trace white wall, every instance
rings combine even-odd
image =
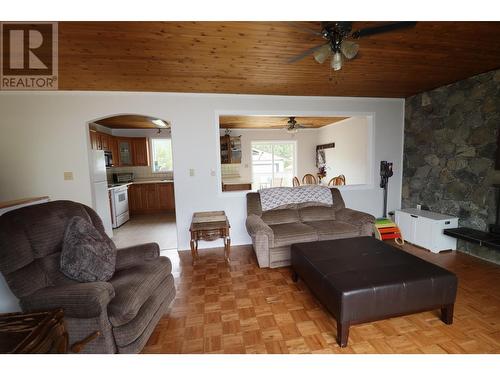
[[[333,177],[343,174],[346,178],[347,185],[356,184],[365,184],[369,182],[370,173],[369,175],[370,166],[368,165],[370,140],[369,133],[369,125],[367,117],[352,117],[350,118],[318,129],[318,137],[319,143],[325,144],[334,142],[336,147],[329,149],[325,149],[325,156],[327,168],[327,174],[326,181],[328,181]]]
[[[399,208],[401,199],[404,99],[317,97],[265,96],[204,94],[88,92],[60,92],[0,92],[0,201],[26,197],[47,195],[54,199],[69,199],[91,205],[91,189],[88,158],[89,138],[87,123],[107,116],[128,113],[143,114],[172,121],[172,130],[178,243],[180,249],[189,249],[189,226],[193,211],[214,210],[225,210],[230,220],[232,245],[251,243],[244,225],[246,216],[246,201],[244,193],[221,193],[218,118],[220,114],[253,114],[280,115],[292,113],[314,116],[339,116],[372,115],[374,120],[374,155],[372,169],[377,175],[380,160],[394,161],[395,176],[389,182],[389,210]],[[382,192],[375,177],[371,184],[360,188],[346,186],[342,192],[347,206],[380,216],[382,212]],[[63,178],[63,171],[73,171],[75,180],[65,182]],[[222,246],[219,242],[200,244],[200,246]],[[190,177],[189,169],[194,169],[195,175]]]
[[[317,131],[314,129],[304,129],[293,135],[288,133],[282,129],[266,129],[262,130],[250,129],[232,129],[231,136],[241,136],[242,156],[241,164],[236,165],[239,171],[240,177],[252,182],[251,155],[251,145],[252,141],[296,141],[297,146],[296,155],[297,153],[296,176],[302,176],[307,173],[316,173],[317,169],[315,165],[315,151],[317,143]],[[224,136],[224,129],[219,133]]]
[[[30,196],[48,195],[55,199],[70,199],[87,204],[92,203],[87,153],[89,138],[86,123],[90,121],[111,115],[127,113],[144,114],[172,121],[172,132],[179,249],[189,249],[189,224],[193,211],[224,209],[231,221],[233,245],[250,242],[244,226],[246,214],[245,196],[241,193],[221,194],[220,169],[218,115],[223,114],[265,114],[277,115],[295,113],[306,115],[336,115],[341,116],[374,115],[374,160],[373,171],[377,172],[380,159],[394,161],[395,176],[390,180],[389,210],[400,207],[404,99],[269,96],[199,94],[87,92],[5,92],[0,93],[0,190],[0,201]],[[375,180],[372,185],[359,189],[346,187],[343,194],[348,206],[379,215],[382,211],[382,191]],[[63,181],[63,171],[74,171],[74,181]],[[195,175],[190,178],[189,171],[195,169]],[[208,245],[220,246],[219,242]]]

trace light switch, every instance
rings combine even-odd
[[[189,168],[189,176],[193,177],[195,175],[195,171],[192,167],[190,170]]]
[[[73,172],[69,171],[65,172],[64,173],[64,180],[73,180]]]

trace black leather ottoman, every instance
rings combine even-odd
[[[347,346],[349,329],[351,325],[383,319],[396,316],[437,309],[441,309],[441,320],[447,324],[452,324],[457,287],[457,278],[453,273],[371,237],[353,238],[295,244],[291,246],[291,259],[294,282],[300,277],[337,320],[337,341],[341,347]]]

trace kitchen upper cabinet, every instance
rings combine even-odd
[[[228,136],[230,135],[226,135],[219,138],[220,139],[221,164],[241,164],[241,136],[233,137]]]
[[[91,149],[95,150],[99,150],[100,149],[98,143],[98,132],[91,130],[90,131]]]
[[[110,150],[112,154],[113,166],[120,166],[119,152],[117,139],[116,138],[111,136],[109,139],[109,150]]]
[[[148,138],[131,138],[132,146],[132,155],[133,165],[138,166],[150,166],[149,159],[149,155]]]
[[[93,130],[90,130],[91,148],[95,150],[101,150],[110,151],[110,142],[113,137],[110,135]]]
[[[130,139],[131,138],[117,138],[118,149],[119,161],[119,165],[122,166],[131,166],[135,164],[133,164],[132,151],[132,143]]]
[[[98,137],[100,137],[101,149],[105,151],[110,151],[110,138],[113,137],[109,135],[104,133],[98,133]]]
[[[104,133],[99,132],[92,129],[90,131],[91,149],[98,150],[111,151],[114,166],[150,166],[148,138],[144,137],[133,138],[131,137],[117,137]]]

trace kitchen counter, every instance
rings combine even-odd
[[[251,186],[251,181],[250,181],[246,179],[239,178],[235,178],[231,177],[232,178],[222,178],[222,182],[224,185],[235,184],[239,185],[240,184],[250,184]]]
[[[224,178],[223,176],[222,181],[222,191],[247,191],[252,189],[252,182],[238,177],[229,177]]]
[[[169,179],[153,180],[149,179],[143,180],[138,179],[140,180],[135,180],[134,179],[133,184],[141,184],[158,183],[173,183],[174,181],[173,179]]]
[[[125,186],[128,186],[136,184],[161,184],[172,183],[175,181],[172,179],[168,179],[156,180],[147,179],[143,180],[134,180],[133,182],[125,183],[115,183],[111,185],[108,185],[108,190],[111,190]]]

